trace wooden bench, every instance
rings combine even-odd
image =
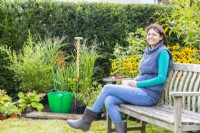
[[[175,63],[169,74],[168,78],[165,84],[165,90],[162,95],[160,101],[157,105],[150,107],[144,107],[127,104],[122,104],[118,105],[119,110],[123,113],[137,119],[141,121],[141,125],[137,127],[127,127],[127,131],[135,130],[139,130],[143,133],[145,133],[145,124],[148,123],[161,127],[165,128],[174,132],[175,133],[180,133],[183,131],[196,131],[200,130],[200,64],[181,64]],[[111,120],[107,114],[107,133],[110,133],[116,131],[112,127]],[[121,81],[123,79],[108,78],[104,78],[104,81],[108,83],[113,83],[117,81]]]

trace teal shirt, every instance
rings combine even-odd
[[[141,81],[137,81],[136,85],[137,85],[138,88],[148,87],[151,86],[155,86],[160,84],[165,83],[166,79],[167,79],[168,67],[170,57],[169,53],[165,50],[164,50],[161,52],[160,53],[158,57],[158,76],[152,79]]]

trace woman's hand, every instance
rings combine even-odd
[[[132,87],[136,88],[136,81],[133,80],[129,82],[128,85]]]
[[[122,80],[122,85],[134,87],[135,89],[136,85],[136,81],[132,80]]]

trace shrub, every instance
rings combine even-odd
[[[174,0],[170,1],[172,2],[172,10],[171,12],[165,11],[164,13],[162,12],[156,12],[155,14],[159,15],[161,17],[157,20],[161,23],[162,23],[165,28],[165,31],[169,33],[169,35],[171,34],[181,41],[178,41],[181,46],[185,47],[198,48],[196,49],[200,48],[200,32],[199,34],[200,26],[200,11],[199,4],[200,4],[198,0],[193,0],[191,4],[191,1],[189,0]],[[172,42],[170,43],[174,43],[176,42]]]
[[[59,49],[62,45],[60,44],[62,40],[58,40],[54,42],[47,39],[46,42],[42,42],[35,44],[34,43],[31,37],[30,36],[27,42],[27,43],[19,53],[19,54],[6,47],[1,46],[0,48],[1,50],[6,52],[10,61],[11,61],[10,66],[9,64],[8,69],[14,72],[14,76],[15,82],[19,82],[19,90],[26,92],[33,90],[37,90],[39,92],[48,92],[52,87],[52,79],[53,75],[52,72],[55,66],[55,64],[56,63],[52,62],[51,56],[53,59],[53,51]]]

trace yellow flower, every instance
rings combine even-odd
[[[112,72],[111,71],[110,76],[114,76],[114,74],[116,73]]]

